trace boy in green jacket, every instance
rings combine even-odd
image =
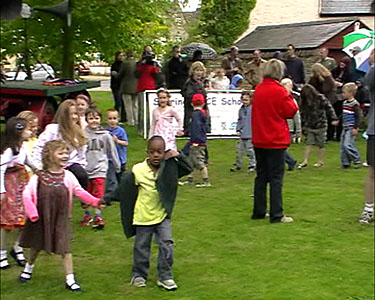
[[[149,260],[152,237],[155,233],[155,241],[159,244],[158,267],[159,278],[157,285],[167,290],[176,290],[177,286],[173,279],[172,269],[173,259],[173,241],[171,233],[171,216],[177,192],[178,178],[189,174],[192,170],[189,164],[183,155],[173,150],[165,151],[165,143],[162,137],[158,136],[153,136],[148,142],[146,160],[133,166],[132,171],[124,175],[119,186],[112,197],[120,201],[122,222],[125,234],[128,238],[135,235],[133,258],[132,278],[130,284],[139,287],[145,287],[149,268]]]

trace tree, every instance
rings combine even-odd
[[[116,51],[131,49],[139,53],[145,44],[151,44],[156,51],[161,51],[166,43],[168,36],[170,20],[168,18],[168,9],[177,4],[177,1],[161,0],[145,0],[141,1],[135,0],[73,0],[72,5],[72,24],[69,32],[65,37],[70,38],[72,51],[71,58],[71,68],[74,60],[90,59],[89,54],[99,52],[104,61],[111,62]],[[2,21],[0,29],[1,39],[1,56],[21,54],[24,50],[25,32],[28,38],[28,48],[33,54],[31,58],[35,63],[36,58],[43,62],[48,62],[59,70],[63,56],[64,32],[68,29],[58,18],[44,12],[35,12],[33,17],[25,21],[21,18],[10,21]],[[33,8],[54,6],[60,2],[44,0],[23,1]],[[24,29],[27,21],[27,33]]]
[[[249,26],[249,16],[251,11],[255,6],[257,0],[208,0],[206,1],[202,1],[201,8],[201,12],[199,20],[199,24],[197,30],[203,41],[204,41],[216,48],[222,48],[230,46]]]

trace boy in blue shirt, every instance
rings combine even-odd
[[[243,91],[241,96],[241,100],[243,104],[240,109],[237,124],[236,130],[237,134],[240,138],[237,144],[237,159],[234,167],[230,169],[233,172],[238,171],[242,168],[243,164],[243,154],[247,154],[249,161],[248,172],[254,172],[256,163],[254,150],[252,142],[251,119],[251,114],[252,96],[251,91]]]
[[[117,151],[121,166],[121,170],[120,173],[116,173],[110,158],[109,162],[109,166],[107,174],[106,187],[106,194],[109,194],[115,190],[117,185],[120,181],[121,176],[125,172],[126,168],[127,157],[128,143],[128,139],[126,131],[122,127],[118,126],[119,120],[118,111],[114,109],[107,109],[107,124],[110,126],[107,129],[113,138],[116,146]],[[106,205],[111,206],[110,201],[106,201]]]

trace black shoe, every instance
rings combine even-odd
[[[241,170],[241,168],[237,166],[233,167],[229,170],[232,172],[236,172],[240,170]]]
[[[18,254],[23,254],[23,251],[20,251],[16,253],[13,248],[10,253],[10,254],[15,260],[18,266],[23,267],[25,266],[26,262],[25,260],[19,260],[17,257]]]
[[[288,167],[287,171],[293,171],[295,169],[297,162],[296,161],[292,164],[288,165]]]

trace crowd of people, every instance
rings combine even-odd
[[[282,191],[285,162],[290,170],[307,168],[314,145],[318,148],[318,159],[314,166],[318,168],[324,166],[324,145],[331,137],[340,140],[341,168],[360,167],[362,162],[355,144],[362,112],[361,103],[356,97],[360,89],[365,89],[371,104],[368,115],[366,164],[370,166],[366,189],[366,204],[359,222],[370,223],[373,219],[374,179],[374,59],[374,50],[370,56],[371,67],[359,86],[351,76],[348,60],[342,60],[337,67],[334,59],[328,58],[326,49],[321,49],[321,60],[312,66],[312,75],[306,84],[303,61],[297,57],[294,45],[288,45],[287,59],[282,59],[278,53],[268,61],[262,59],[260,51],[254,51],[254,59],[244,69],[238,55],[238,47],[232,47],[229,56],[223,60],[222,68],[207,76],[204,64],[197,58],[189,65],[179,56],[180,47],[173,47],[173,56],[166,65],[167,76],[162,76],[161,68],[150,46],[146,46],[139,62],[135,62],[133,52],[126,53],[126,59],[122,62],[122,53],[117,53],[111,72],[111,85],[116,107],[105,112],[107,127],[102,127],[103,115],[88,96],[82,94],[62,102],[59,106],[53,121],[38,136],[38,117],[30,111],[25,111],[7,121],[1,143],[1,250],[0,269],[8,268],[8,235],[11,230],[17,230],[17,238],[9,253],[23,269],[19,278],[23,283],[31,280],[35,262],[41,250],[61,255],[66,275],[66,287],[73,292],[81,289],[74,276],[70,242],[70,220],[73,196],[80,198],[83,215],[80,225],[101,229],[105,227],[102,210],[105,205],[110,206],[113,200],[120,201],[121,219],[126,237],[135,236],[131,284],[137,287],[146,287],[152,236],[159,245],[157,285],[171,291],[177,289],[172,273],[173,255],[173,241],[170,221],[179,185],[193,186],[194,180],[192,171],[197,169],[203,180],[194,186],[205,189],[211,186],[208,173],[209,153],[206,134],[210,132],[210,117],[206,88],[222,89],[233,88],[242,90],[241,102],[236,130],[238,138],[236,163],[230,170],[236,172],[244,168],[243,155],[248,155],[248,172],[255,172],[253,219],[269,218],[271,223],[290,223],[294,220],[283,213]],[[152,113],[146,159],[126,171],[128,139],[126,131],[119,123],[127,118],[128,125],[136,125],[139,120],[137,110],[139,93],[148,89],[157,90],[158,106]],[[299,142],[303,134],[307,136],[304,159],[299,165],[287,150],[293,140]],[[169,89],[179,89],[184,97],[185,119],[180,118],[171,105]],[[187,136],[188,140],[181,152],[177,151],[176,136]],[[270,210],[267,214],[267,185],[270,185]],[[251,85],[251,90],[240,87],[246,79]],[[30,249],[26,260],[23,247]],[[174,120],[178,125],[177,130],[173,124]],[[341,133],[336,129],[341,124]],[[182,176],[187,180],[179,181]],[[208,79],[208,86],[203,82]]]

